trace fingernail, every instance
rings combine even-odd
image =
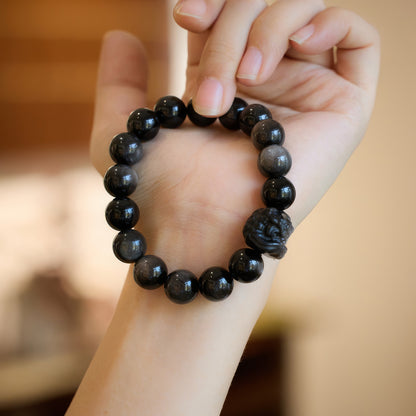
[[[193,100],[194,107],[196,112],[203,115],[208,116],[214,116],[219,114],[221,107],[223,96],[223,86],[217,79],[213,78],[206,78],[201,84]]]
[[[289,39],[294,42],[300,45],[310,38],[314,32],[315,28],[313,24],[308,24],[290,36]]]
[[[262,53],[256,47],[250,46],[245,53],[243,57],[237,72],[237,78],[253,80],[257,78],[259,72],[262,64]]]
[[[174,12],[181,15],[195,18],[200,19],[203,17],[206,11],[206,6],[205,1],[201,0],[182,0],[177,3],[174,9]]]

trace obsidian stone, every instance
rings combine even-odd
[[[106,219],[108,224],[114,229],[123,231],[134,227],[138,221],[140,213],[138,207],[134,201],[128,198],[116,198],[109,203],[106,209],[105,214]]]
[[[249,104],[240,114],[239,122],[241,130],[247,135],[250,136],[253,128],[258,122],[268,119],[272,118],[271,112],[264,106],[260,104]]]
[[[142,141],[147,141],[153,139],[157,134],[160,128],[160,123],[155,112],[149,109],[145,108],[140,108],[133,111],[128,118],[127,127],[128,132],[134,134]]]
[[[247,107],[248,103],[239,97],[235,97],[233,102],[229,110],[223,116],[219,117],[219,120],[222,125],[228,129],[233,130],[237,130],[241,127],[239,121],[240,113]]]
[[[233,278],[229,272],[225,269],[220,267],[211,267],[203,272],[199,279],[199,288],[202,295],[208,299],[212,301],[219,301],[224,299],[228,297],[231,293],[233,289]]]
[[[252,130],[251,135],[252,140],[255,147],[260,150],[266,147],[274,144],[279,145],[283,145],[285,138],[285,132],[281,124],[274,120],[272,118],[258,122]]]
[[[262,197],[263,201],[267,207],[273,207],[282,210],[286,209],[291,206],[295,199],[296,195],[295,187],[287,178],[283,177],[276,178],[269,178],[265,183],[262,190]]]
[[[156,256],[152,255],[145,255],[138,260],[135,264],[133,273],[135,282],[140,286],[146,289],[155,289],[159,287],[164,284],[167,278],[167,269],[166,265],[163,260]]]
[[[187,107],[187,114],[190,121],[194,124],[200,127],[205,127],[210,125],[214,123],[216,119],[217,118],[211,118],[203,116],[199,114],[195,111],[193,106],[192,104],[192,100],[190,100]]]
[[[159,99],[155,105],[154,110],[157,116],[160,121],[162,127],[169,128],[175,128],[180,126],[184,121],[186,117],[187,111],[186,107],[182,100],[175,96],[166,96]]]
[[[164,284],[165,293],[170,300],[174,302],[179,304],[183,304],[191,302],[197,295],[199,290],[198,281],[195,275],[191,272],[187,270],[176,270],[168,275],[167,279]]]
[[[230,259],[229,264],[229,270],[234,279],[238,281],[246,283],[255,281],[260,277],[262,273],[264,268],[264,264],[261,255],[258,251],[248,248],[243,248],[245,249],[240,249],[235,252]]]
[[[104,177],[104,184],[105,188],[110,195],[120,198],[126,197],[134,192],[137,186],[138,182],[138,178],[137,174],[134,169],[127,165],[121,164],[116,164],[108,169]]]
[[[138,138],[134,135],[130,133],[125,132],[117,135],[112,139],[109,150],[111,158],[117,163],[121,164],[132,165],[140,161],[143,156],[143,147]]]
[[[262,253],[266,253],[271,256],[279,259],[283,257],[287,250],[285,246],[287,240],[293,231],[293,228],[290,217],[283,211],[281,211],[276,208],[262,208],[255,211],[248,219],[243,230],[243,234],[247,245],[252,248]]]
[[[133,229],[132,229],[118,233],[113,242],[113,250],[115,255],[120,261],[128,263],[132,263],[137,261],[141,257],[145,254],[147,247],[145,239],[143,235],[139,232]]]
[[[273,177],[277,177],[285,175],[290,169],[292,164],[292,160],[290,155],[288,151],[283,147],[278,145],[271,145],[266,147],[260,152],[257,163],[258,168],[261,173],[265,176]]]

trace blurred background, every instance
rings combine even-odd
[[[112,258],[111,243],[114,234],[106,224],[102,211],[108,202],[101,179],[88,162],[88,142],[92,119],[95,80],[101,37],[109,29],[125,29],[141,37],[150,59],[149,106],[161,95],[181,94],[184,83],[186,36],[171,20],[172,0],[37,0],[0,0],[0,415],[50,415],[63,414],[112,315],[127,268]],[[366,137],[331,190],[292,237],[285,261],[280,264],[269,302],[254,331],[224,407],[222,415],[295,416],[412,416],[416,414],[416,229],[414,215],[416,211],[415,168],[416,141],[414,125],[416,86],[414,75],[416,64],[414,19],[416,7],[412,0],[330,0],[326,3],[355,10],[380,30],[382,41],[382,65],[378,97],[373,118]]]

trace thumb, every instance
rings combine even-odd
[[[90,148],[92,162],[98,171],[103,174],[112,163],[108,150],[112,137],[118,133],[126,131],[127,116],[135,109],[146,105],[147,76],[147,65],[145,51],[140,41],[129,33],[121,31],[110,31],[104,36],[98,70],[94,118]]]

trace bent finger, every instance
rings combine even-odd
[[[378,33],[375,28],[358,15],[350,11],[338,8],[329,8],[316,15],[308,24],[290,37],[292,47],[299,52],[310,55],[319,54],[337,47],[334,68],[339,75],[374,95],[377,82],[379,66],[380,50],[380,42]]]
[[[235,74],[245,48],[248,36],[252,23],[266,6],[265,0],[241,0],[226,2],[206,41],[199,63],[196,92],[193,99],[194,107],[198,113],[208,116],[217,116],[226,112],[232,104],[236,89]]]
[[[237,77],[240,82],[246,85],[256,85],[264,83],[272,74],[287,51],[289,46],[289,37],[292,33],[306,24],[319,12],[324,8],[323,3],[319,0],[278,0],[269,7],[264,10],[255,21],[249,35],[247,44],[247,48],[242,59],[237,72]]]
[[[226,0],[179,0],[173,10],[173,15],[177,24],[188,31],[197,33],[205,31],[212,25],[219,15]]]

